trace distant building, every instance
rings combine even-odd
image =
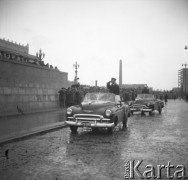
[[[182,97],[186,95],[184,94],[188,94],[188,68],[183,68],[179,70],[178,73],[178,86],[180,93]]]
[[[152,92],[153,90],[154,89],[150,87],[149,88],[147,84],[122,84],[124,85],[120,86],[120,88],[129,89],[136,89],[140,91],[137,91],[141,93],[144,88],[144,86],[147,86],[149,90],[149,92]]]
[[[123,84],[120,86],[123,88],[130,88],[139,89],[143,89],[145,85],[147,86],[147,84]]]

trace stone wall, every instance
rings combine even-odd
[[[68,74],[64,72],[61,72],[57,70],[22,62],[9,60],[2,57],[0,57],[0,116],[14,114],[18,114],[18,108],[22,110],[24,113],[45,110],[59,107],[58,94],[58,90],[64,87],[69,87],[68,78]]]

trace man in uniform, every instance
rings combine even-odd
[[[120,94],[119,90],[119,86],[116,82],[116,79],[115,78],[111,78],[111,82],[110,80],[107,84],[107,88],[109,89],[110,93],[115,93],[113,94],[119,95]]]
[[[149,90],[147,86],[148,85],[144,85],[144,89],[142,91],[143,94],[149,94]]]

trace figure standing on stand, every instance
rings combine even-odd
[[[110,93],[115,93],[113,94],[119,95],[120,94],[119,90],[119,86],[116,82],[116,79],[115,78],[111,78],[111,82],[110,80],[107,84],[107,88],[109,89]]]
[[[143,94],[149,94],[149,90],[147,86],[148,85],[144,85],[144,89],[142,91]]]

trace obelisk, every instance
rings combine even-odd
[[[122,60],[120,60],[119,65],[119,86],[122,86]]]

